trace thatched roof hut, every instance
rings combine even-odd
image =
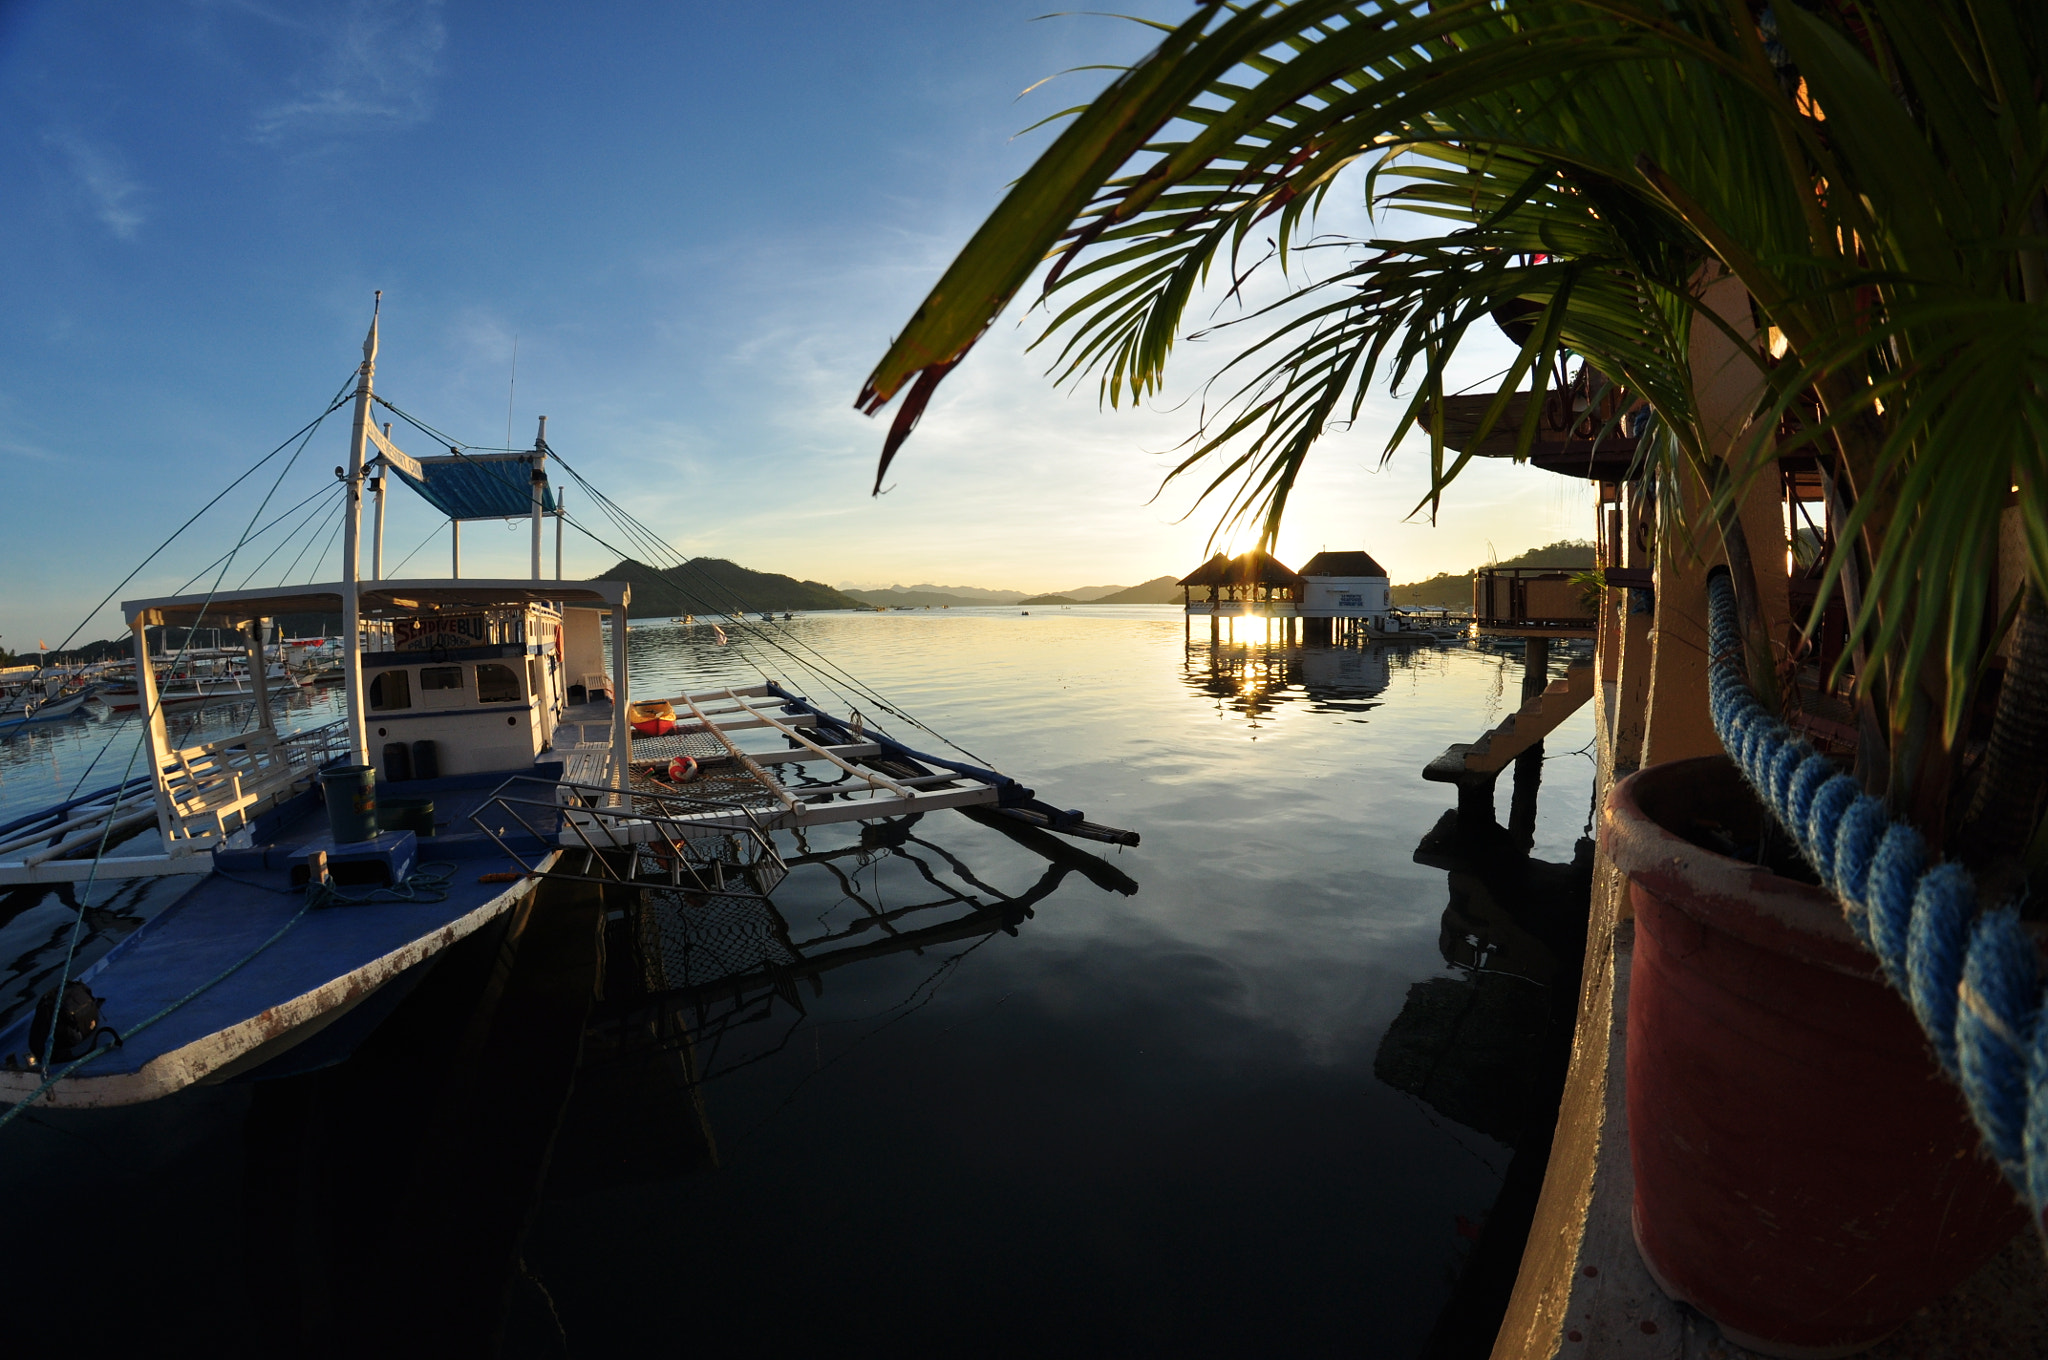
[[[1209,599],[1298,599],[1303,585],[1302,577],[1268,553],[1252,550],[1230,559],[1219,553],[1179,582],[1192,600],[1195,589],[1207,588]]]

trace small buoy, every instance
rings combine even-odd
[[[699,772],[698,762],[690,756],[681,755],[674,758],[669,764],[667,772],[670,780],[678,783],[691,781],[696,778]]]

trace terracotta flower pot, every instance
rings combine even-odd
[[[1616,784],[1607,801],[1601,836],[1610,859],[1627,874],[1637,924],[1627,1014],[1627,1096],[1637,1246],[1662,1288],[1714,1318],[1731,1340],[1771,1355],[1815,1357],[1850,1355],[1879,1341],[1920,1308],[1953,1289],[2027,1223],[2016,1196],[1984,1155],[1960,1093],[1940,1071],[1914,1017],[1849,930],[1831,893],[1697,844],[1757,845],[1766,816],[1726,757],[1710,757],[1654,766]]]

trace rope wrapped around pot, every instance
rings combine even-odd
[[[1919,832],[1887,816],[1883,805],[1760,704],[1747,682],[1733,586],[1724,568],[1709,577],[1710,702],[1713,721],[1724,747],[1807,861],[1841,902],[1849,926],[1878,958],[1888,979],[1908,999],[1944,1069],[1959,1081],[1988,1150],[2042,1224],[2048,1203],[2048,1024],[2043,1023],[2043,980],[2033,943],[2009,904],[1979,910],[1973,879],[1958,863],[1931,862]]]

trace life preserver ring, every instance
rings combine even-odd
[[[667,770],[668,778],[674,782],[681,783],[692,781],[698,776],[699,770],[698,762],[692,756],[680,755],[671,760]]]
[[[555,656],[560,659],[564,654],[563,630],[561,625],[558,621],[554,626]]]

